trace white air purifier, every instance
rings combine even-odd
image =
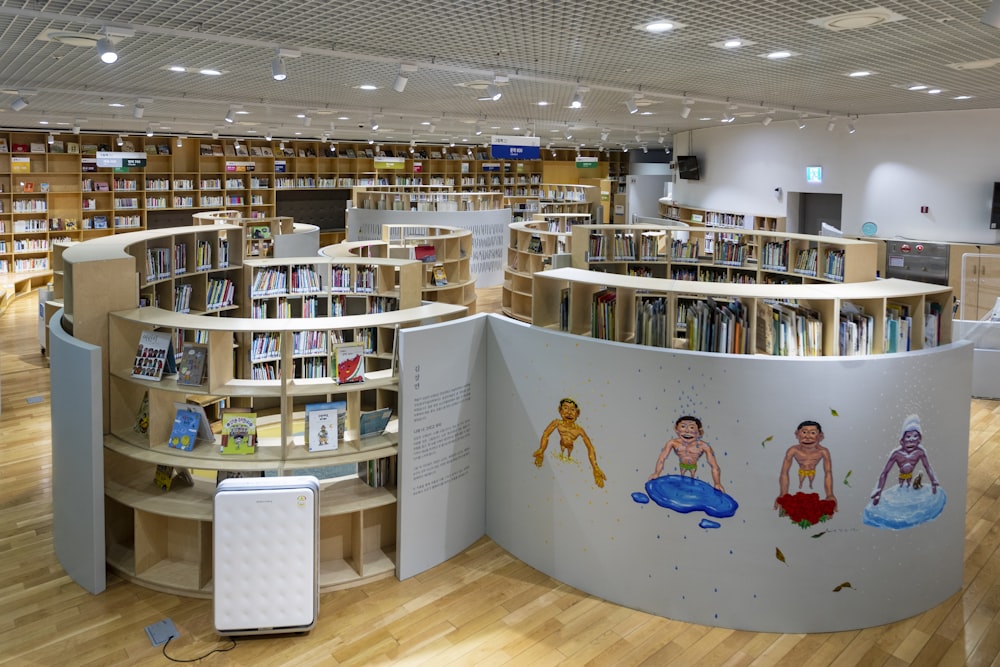
[[[223,480],[215,490],[213,519],[213,607],[215,629],[221,635],[237,635],[306,632],[315,625],[319,609],[318,575],[319,571],[318,535],[319,509],[319,481],[311,476],[232,478]]]

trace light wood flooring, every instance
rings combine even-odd
[[[392,579],[359,588],[322,595],[318,626],[305,636],[239,639],[235,649],[200,660],[199,664],[224,666],[385,665],[525,665],[791,665],[1000,665],[1000,404],[996,402],[972,400],[964,588],[940,606],[909,620],[861,631],[807,635],[760,634],[681,623],[616,606],[559,583],[526,566],[485,537],[445,564],[404,582]],[[17,299],[0,319],[0,639],[0,666],[121,666],[170,664],[145,636],[144,627],[169,616],[181,632],[168,648],[174,658],[191,659],[227,645],[212,630],[211,601],[182,598],[150,591],[109,574],[107,592],[93,597],[68,579],[53,556],[48,372],[37,343],[37,305],[34,295]],[[497,310],[500,289],[484,293],[478,311]],[[925,573],[913,572],[915,583]]]

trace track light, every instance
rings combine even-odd
[[[148,125],[146,131],[146,136],[148,137],[152,137],[154,133],[154,131],[152,125]]]
[[[273,80],[278,81],[284,81],[287,77],[287,70],[284,61],[281,56],[276,55],[272,60],[271,65],[271,71]]]
[[[680,115],[682,119],[687,119],[689,116],[694,102],[693,100],[685,99],[683,102],[683,106],[681,110]]]
[[[635,136],[635,139],[636,143],[640,143],[641,141],[641,137],[640,133],[637,132]]]
[[[404,92],[406,86],[408,82],[408,78],[401,73],[398,73],[392,86],[392,87],[395,92],[400,93]]]
[[[638,107],[634,100],[635,99],[628,99],[625,103],[627,109],[630,114],[634,114],[638,112]]]
[[[380,126],[380,124],[378,120],[374,119],[371,122],[370,127],[372,132],[374,132],[378,130]]]
[[[213,139],[219,139],[220,133],[216,130],[212,132],[212,135],[211,135]]]
[[[117,139],[116,140],[116,145],[119,147],[123,146],[124,141],[122,135],[118,135]]]
[[[856,128],[853,122],[848,122],[847,126],[849,134],[853,134],[856,133]]]
[[[312,117],[308,114],[303,117],[302,122],[304,127],[308,127],[311,126],[312,121]]]
[[[271,130],[267,130],[265,134],[265,137],[266,141],[271,141],[273,136]]]
[[[828,123],[827,126],[827,131],[832,132],[833,132],[836,126],[836,120],[831,118]]]
[[[183,147],[183,136],[178,136],[177,139],[176,143],[176,147],[179,148]]]
[[[766,127],[770,125],[773,120],[773,116],[767,115],[762,120],[762,125]]]
[[[601,132],[600,136],[600,140],[603,142],[608,140],[609,136],[609,131],[606,129],[602,129]]]
[[[799,130],[805,129],[806,125],[805,118],[805,116],[803,115],[798,119],[797,124]]]
[[[132,115],[134,119],[141,119],[144,114],[145,108],[141,103],[136,103],[133,107]]]
[[[227,111],[224,117],[224,122],[231,124],[235,122],[234,121],[232,106]]]
[[[499,88],[495,83],[490,83],[487,88],[487,97],[492,101],[498,101],[502,97],[502,93]]]
[[[74,135],[79,135],[81,130],[81,125],[80,127],[79,121],[76,121],[71,130]]]
[[[98,40],[97,45],[99,56],[101,61],[107,64],[115,63],[118,59],[118,55],[113,42],[108,37],[104,37]]]
[[[282,152],[285,148],[285,144],[282,140],[280,143],[279,141],[279,150],[282,150]]]
[[[477,120],[474,131],[475,136],[481,136],[483,132],[481,125]]]
[[[570,108],[577,109],[582,108],[582,97],[580,91],[578,87],[574,93],[570,104]]]
[[[28,106],[28,102],[23,96],[19,96],[11,102],[10,107],[12,111],[19,111]]]
[[[51,145],[52,144],[53,144],[55,140],[55,136],[54,133],[50,133],[47,138],[47,143]]]

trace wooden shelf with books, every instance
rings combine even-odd
[[[589,213],[537,213],[530,222],[512,223],[509,227],[509,235],[501,297],[501,308],[506,315],[524,321],[530,321],[532,306],[532,277],[534,273],[552,268],[554,254],[568,257],[571,252],[572,232],[573,225],[590,223],[591,217]]]
[[[339,476],[322,480],[320,539],[330,546],[321,552],[321,590],[329,590],[392,575],[395,568],[395,492],[391,477],[375,487],[368,484],[360,470],[373,461],[388,461],[392,469],[398,448],[398,425],[393,418],[382,432],[362,438],[366,412],[387,408],[396,415],[398,384],[395,365],[351,375],[359,381],[345,381],[339,355],[332,348],[324,352],[322,377],[298,378],[284,372],[269,380],[240,379],[233,343],[253,334],[264,322],[248,318],[204,318],[147,307],[110,314],[111,427],[105,437],[107,517],[111,530],[108,563],[124,577],[150,587],[185,595],[210,597],[212,572],[203,568],[211,553],[212,495],[217,474],[293,474],[300,469],[342,466]],[[218,432],[187,450],[170,445],[176,411],[191,395],[262,399],[270,397],[279,407],[271,415],[252,407],[257,440],[250,454],[223,454],[223,435]],[[290,367],[294,362],[303,333],[349,340],[356,332],[372,328],[389,330],[465,316],[464,307],[427,303],[413,308],[361,315],[276,318],[265,321],[269,332],[276,335],[277,357]],[[195,385],[182,384],[178,375],[154,381],[135,376],[137,348],[144,333],[164,330],[172,341],[178,332],[201,328],[206,334],[203,382]],[[317,403],[344,412],[344,432],[334,435],[336,447],[312,452],[306,416]],[[175,482],[166,494],[152,482],[155,467],[211,471],[210,479],[195,473],[191,483]],[[247,270],[260,272],[274,260],[254,260]],[[395,339],[391,337],[382,352],[393,359]],[[350,545],[342,550],[334,544]]]
[[[573,156],[569,151],[543,152],[542,159],[520,161],[492,160],[486,148],[458,149],[442,146],[397,144],[374,146],[363,143],[332,143],[316,140],[275,141],[240,139],[239,146],[230,138],[53,133],[27,131],[0,131],[0,273],[35,270],[51,261],[50,252],[14,260],[12,246],[19,233],[13,231],[13,219],[34,215],[48,220],[49,241],[64,238],[77,241],[176,224],[177,213],[234,209],[244,218],[273,218],[278,210],[278,191],[347,189],[359,186],[374,188],[383,183],[393,187],[446,186],[475,197],[454,196],[441,201],[416,198],[405,202],[409,207],[464,211],[507,206],[524,220],[536,212],[577,212],[591,209],[578,199],[577,185],[542,187],[545,172],[564,173],[555,167],[572,166]],[[97,152],[135,153],[145,157],[145,165],[118,169],[97,165]],[[381,168],[376,161],[379,152],[402,160],[400,169]],[[46,206],[44,211],[23,209],[31,199]]]
[[[795,284],[817,282],[855,282],[875,279],[878,249],[875,244],[861,240],[731,228],[723,232],[709,227],[679,227],[654,224],[630,225],[576,225],[573,229],[573,267],[598,269],[614,273],[683,280],[754,284]]]
[[[581,335],[621,342],[700,351],[783,356],[849,356],[898,352],[929,348],[951,341],[952,293],[948,287],[895,279],[838,284],[729,284],[640,277],[569,268],[538,273],[534,280],[533,324]]]
[[[475,277],[471,272],[473,236],[469,229],[439,225],[384,224],[382,228],[382,237],[389,258],[417,260],[419,272],[420,298],[424,301],[465,306],[473,314],[476,306]]]
[[[263,258],[273,255],[275,239],[279,236],[293,233],[294,220],[288,216],[265,217],[244,217],[237,209],[196,213],[192,215],[192,221],[195,226],[204,225],[213,225],[222,220],[228,224],[243,226],[245,239],[244,258]]]

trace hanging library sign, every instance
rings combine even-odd
[[[97,166],[106,168],[137,167],[145,167],[147,163],[146,158],[146,153],[134,152],[121,152],[99,151],[96,154]]]
[[[536,160],[540,158],[540,137],[513,136],[495,135],[491,139],[491,158],[498,159]]]

